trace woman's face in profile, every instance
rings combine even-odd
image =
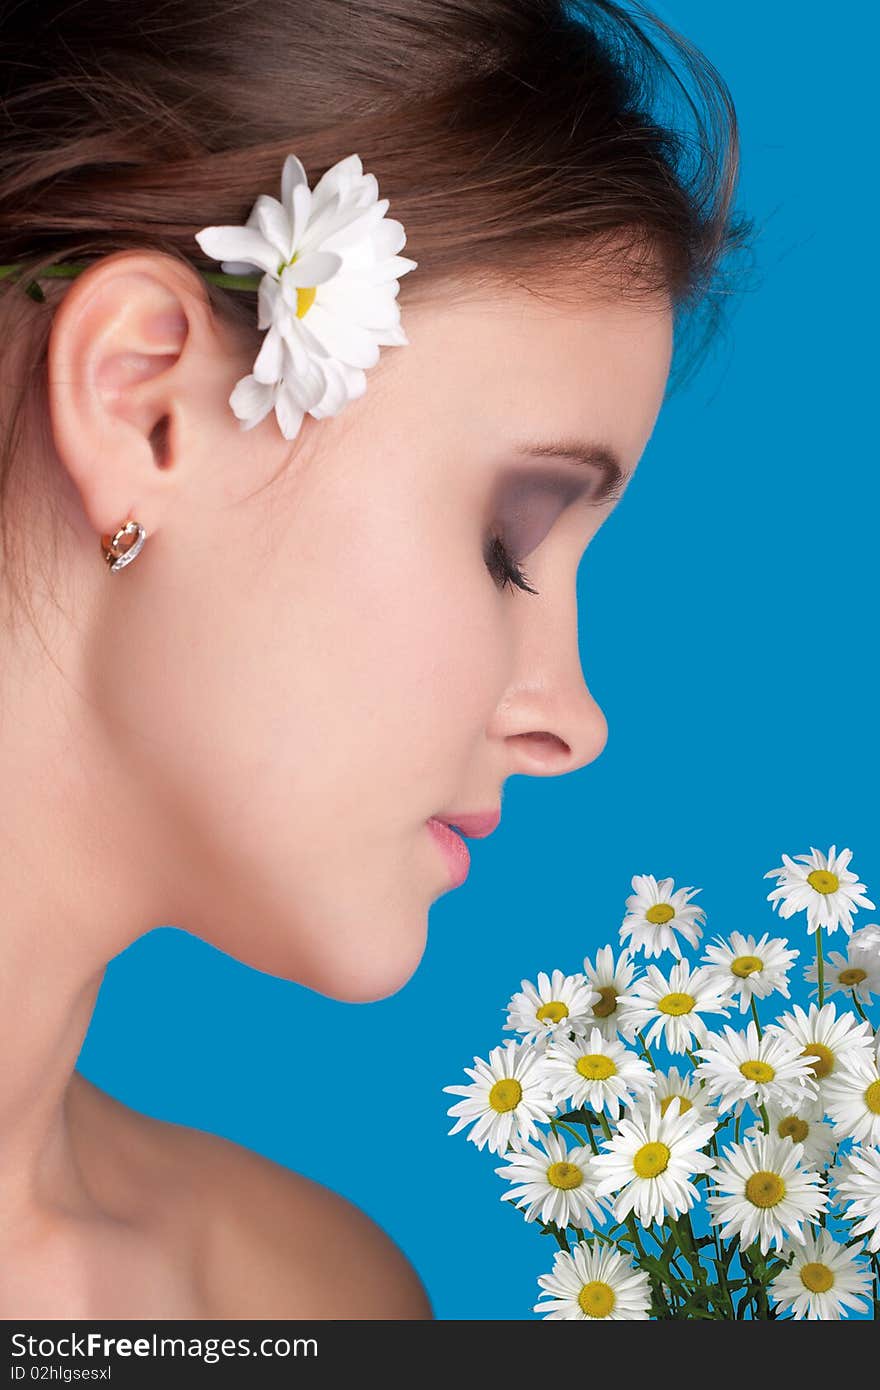
[[[560,307],[513,287],[496,297],[403,309],[409,346],[385,349],[364,396],[333,419],[306,422],[300,452],[279,472],[289,446],[272,418],[243,434],[225,402],[241,364],[216,381],[215,427],[186,441],[190,462],[137,563],[108,582],[129,586],[92,695],[113,730],[163,854],[156,881],[177,886],[168,918],[249,964],[347,1001],[382,998],[403,986],[422,958],[430,905],[451,887],[449,866],[426,821],[498,808],[507,777],[566,773],[596,759],[607,739],[607,722],[585,683],[578,652],[576,573],[584,551],[615,503],[601,498],[610,478],[600,465],[518,453],[520,444],[576,440],[606,447],[629,474],[640,458],[661,405],[673,346],[669,307],[621,302]],[[538,594],[506,584],[492,541],[497,536]]]

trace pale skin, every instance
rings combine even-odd
[[[211,308],[198,272],[161,253],[125,252],[106,257],[67,285],[53,312],[46,447],[17,464],[28,484],[15,513],[36,554],[46,539],[46,498],[60,516],[53,602],[36,567],[28,591],[45,646],[25,623],[0,629],[0,841],[4,896],[0,934],[0,1318],[432,1317],[422,1280],[394,1241],[343,1197],[229,1141],[144,1116],[103,1093],[74,1069],[108,960],[156,925],[178,925],[249,965],[341,1000],[367,1002],[399,991],[421,962],[431,905],[451,884],[427,817],[496,808],[510,775],[557,776],[586,766],[603,751],[609,727],[585,680],[578,653],[576,569],[615,502],[595,503],[602,476],[594,467],[511,455],[515,443],[573,437],[611,447],[631,476],[650,436],[663,399],[672,348],[672,312],[663,301],[547,303],[518,286],[401,308],[409,346],[385,348],[364,395],[333,419],[307,419],[295,444],[283,440],[273,416],[244,433],[226,401],[253,361]],[[144,551],[126,570],[110,575],[99,542],[131,515],[147,529]],[[485,565],[492,521],[538,595],[503,586]]]

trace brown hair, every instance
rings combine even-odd
[[[53,308],[66,282],[39,277],[50,266],[133,248],[153,248],[216,272],[193,238],[206,225],[243,223],[259,192],[279,193],[282,160],[294,150],[313,183],[335,161],[355,150],[407,230],[406,248],[419,269],[401,280],[400,305],[455,283],[496,282],[528,273],[528,286],[541,294],[542,278],[570,271],[573,293],[583,293],[584,271],[614,293],[641,295],[667,290],[679,316],[707,310],[705,341],[717,322],[726,293],[717,293],[728,254],[747,245],[750,223],[732,212],[738,164],[737,120],[727,86],[707,58],[641,5],[591,0],[325,0],[142,0],[127,6],[115,0],[41,0],[38,9],[0,0],[0,265],[26,262],[24,277],[0,279],[3,342],[16,345],[15,370],[7,349],[0,384],[0,540],[4,572],[11,583],[8,497],[18,445],[32,428],[47,436],[46,354]],[[215,310],[259,345],[254,294],[205,285]]]

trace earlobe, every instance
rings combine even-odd
[[[196,370],[197,343],[192,340],[206,331],[210,310],[196,277],[167,256],[157,253],[122,252],[103,258],[74,280],[56,311],[48,347],[47,375],[50,419],[56,453],[74,482],[91,526],[98,536],[115,533],[123,517],[136,516],[149,533],[160,527],[163,510],[176,483],[174,466],[185,413],[199,393],[187,391],[187,376]]]

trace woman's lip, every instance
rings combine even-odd
[[[455,813],[433,818],[444,824],[453,825],[469,838],[484,838],[491,834],[497,827],[500,821],[501,813],[499,807],[484,812],[455,814]]]
[[[460,886],[467,877],[470,865],[470,856],[465,840],[444,822],[432,817],[426,823],[428,827],[445,856],[449,870],[453,887]]]

